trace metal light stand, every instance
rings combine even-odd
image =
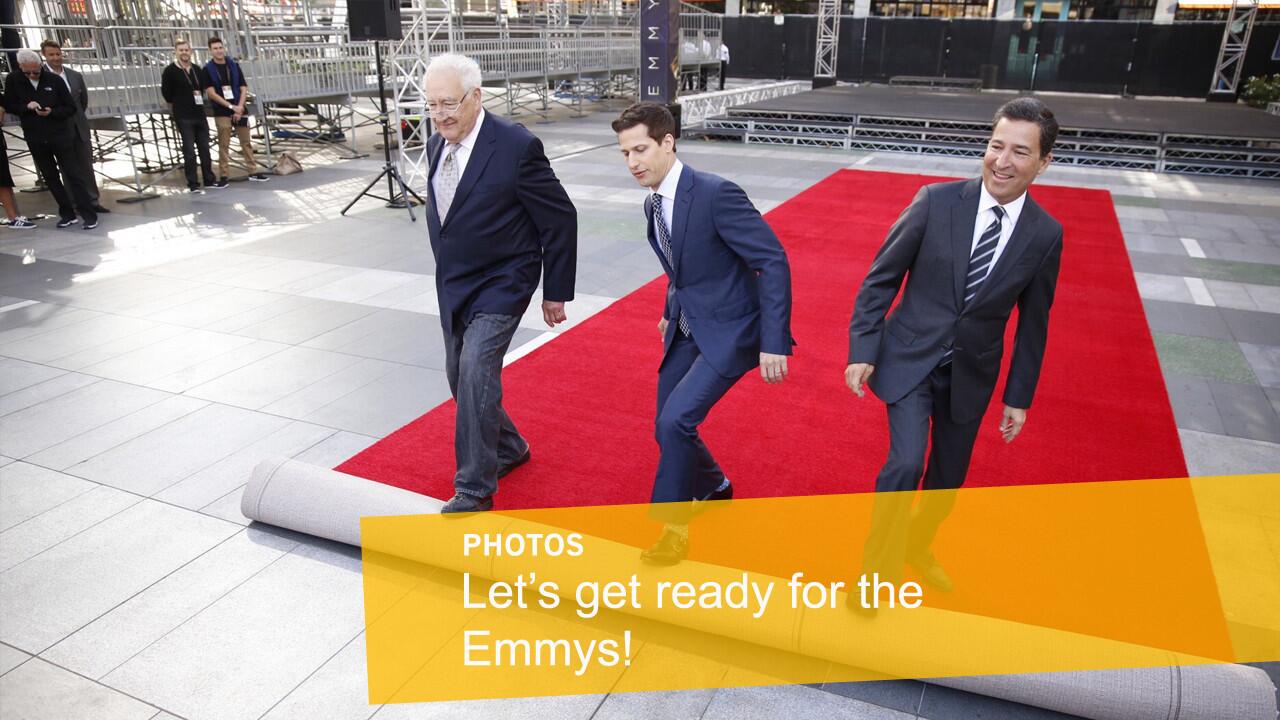
[[[385,201],[386,207],[407,209],[411,220],[416,222],[416,216],[408,199],[411,195],[420,205],[426,202],[404,182],[391,158],[390,147],[390,133],[380,41],[374,42],[380,104],[380,113],[378,120],[382,126],[383,145],[385,162],[382,171],[339,213],[344,216],[355,203],[365,196]],[[388,196],[384,197],[371,193],[372,188],[385,176],[388,184]],[[395,193],[398,185],[400,193]]]

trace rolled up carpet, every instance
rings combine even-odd
[[[1097,720],[1275,720],[1277,713],[1275,687],[1263,670],[1239,665],[1195,665],[1153,668],[938,678],[926,682]],[[242,496],[242,513],[250,519],[347,544],[360,546],[360,517],[429,514],[440,512],[442,500],[300,462],[279,458],[262,461],[254,470]],[[813,642],[795,650],[815,650],[821,642]],[[430,552],[413,560],[429,560]],[[846,663],[847,658],[827,658]]]

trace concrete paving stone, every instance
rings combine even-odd
[[[1207,379],[1175,373],[1165,372],[1165,381],[1178,427],[1206,432],[1221,434],[1225,432],[1223,422]]]
[[[1206,242],[1201,243],[1202,247],[1208,257],[1223,260],[1270,264],[1275,265],[1280,264],[1280,247],[1268,247],[1229,242]]]
[[[1193,476],[1204,476],[1267,473],[1273,473],[1280,464],[1280,444],[1271,443],[1197,431],[1180,429],[1179,434],[1189,472]]]
[[[74,674],[36,657],[0,677],[0,703],[5,709],[6,720],[149,720],[158,712],[158,708]]]
[[[607,696],[591,720],[647,720],[651,718],[662,718],[666,720],[699,720],[711,702],[717,690],[712,688],[709,689],[656,692],[636,692],[614,693]]]
[[[368,704],[366,650],[365,636],[362,632],[284,697],[263,716],[261,720],[358,720],[370,718],[381,706]]]
[[[1280,314],[1275,313],[1224,308],[1220,310],[1223,319],[1231,330],[1232,337],[1239,342],[1261,345],[1280,346]]]
[[[207,406],[209,402],[182,396],[172,395],[158,402],[115,420],[65,440],[32,455],[28,458],[32,463],[56,470],[62,470],[89,459],[121,444]]]
[[[86,367],[82,372],[101,377],[141,385],[151,385],[218,357],[249,345],[255,341],[240,336],[196,330],[190,331]]]
[[[5,356],[37,363],[47,364],[53,360],[133,335],[142,334],[157,327],[156,323],[136,318],[106,314],[65,326],[31,337],[3,344]]]
[[[1152,333],[1162,369],[1166,373],[1177,373],[1240,383],[1257,383],[1256,379],[1238,345],[1234,342],[1166,333]]]
[[[105,380],[81,387],[52,399],[0,417],[0,452],[10,457],[23,458],[166,399],[166,392]]]
[[[781,717],[817,717],[846,720],[912,720],[914,715],[803,686],[775,686],[748,688],[728,688],[718,690],[702,716],[702,720],[762,720]]]
[[[1149,327],[1153,333],[1168,333],[1223,340],[1236,340],[1223,314],[1226,309],[1154,300],[1142,300]]]
[[[926,684],[918,714],[921,720],[971,720],[978,717],[984,720],[1083,720],[1075,716],[944,687]]]
[[[106,519],[142,501],[140,496],[112,488],[91,483],[89,490],[20,523],[0,532],[0,571],[7,570],[28,560]]]
[[[5,465],[0,473],[0,531],[5,531],[64,503],[97,487],[94,483],[41,467],[23,462],[13,462]]]
[[[824,691],[914,715],[918,711],[924,691],[924,684],[915,680],[884,680],[880,681],[845,682],[825,683],[820,687]]]
[[[1212,280],[1203,281],[1214,302],[1217,306],[1248,310],[1260,310],[1248,290],[1250,286],[1242,283]]]
[[[40,383],[66,373],[60,369],[7,357],[0,357],[0,396],[8,394]]]
[[[146,499],[106,519],[18,565],[0,573],[0,602],[7,610],[0,618],[0,641],[37,654],[210,549],[241,529],[233,524]]]
[[[254,362],[202,385],[193,388],[186,393],[192,396],[251,409],[260,409],[358,363],[361,358],[352,355],[302,347],[289,347],[264,359]]]
[[[157,324],[145,332],[133,334],[48,361],[49,365],[68,370],[79,371],[91,366],[133,351],[148,347],[186,333],[188,329],[173,325]]]
[[[99,378],[79,373],[63,373],[0,396],[0,417],[29,408],[56,398],[81,388],[102,381]]]
[[[1222,418],[1224,433],[1231,436],[1271,442],[1280,444],[1280,420],[1261,386],[1209,380],[1209,386]]]
[[[375,720],[524,720],[528,718],[555,718],[559,720],[589,720],[600,706],[605,696],[599,695],[566,696],[489,700],[435,702],[382,705],[372,717]]]
[[[42,653],[42,657],[91,678],[100,679],[175,629],[194,618],[221,598],[281,558],[298,545],[293,535],[273,529],[245,528],[182,567],[70,635]]]
[[[288,424],[290,420],[223,405],[210,405],[154,430],[114,447],[68,469],[68,473],[148,497],[215,463]]]
[[[375,312],[377,308],[349,303],[340,303],[305,297],[308,303],[289,311],[228,331],[241,335],[290,344],[300,344]]]
[[[1275,287],[1251,284],[1245,286],[1250,297],[1256,305],[1257,310],[1274,314],[1280,314],[1280,287]]]
[[[1280,388],[1280,347],[1240,343],[1239,346],[1260,384],[1267,387]]]
[[[1194,301],[1190,290],[1184,278],[1180,276],[1135,272],[1134,274],[1140,296],[1144,299],[1157,300],[1169,302],[1190,303]]]
[[[380,437],[388,435],[452,397],[444,371],[401,365],[371,382],[307,414],[304,419],[310,422],[366,435]]]
[[[260,717],[357,636],[363,629],[363,599],[358,549],[319,542],[300,546],[263,569],[105,676],[103,682],[192,720],[238,720]],[[197,685],[189,680],[194,676],[202,679]]]
[[[0,677],[22,664],[32,657],[32,656],[13,647],[0,643]]]
[[[345,431],[339,431],[312,447],[294,456],[296,460],[332,469],[377,442],[378,438]]]

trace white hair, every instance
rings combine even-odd
[[[17,52],[17,61],[19,65],[30,64],[40,64],[43,62],[43,58],[35,51],[28,49],[22,49]]]
[[[457,75],[462,85],[464,93],[469,93],[482,85],[482,74],[478,63],[472,58],[459,54],[450,53],[435,56],[431,60],[426,70],[427,78],[442,71],[449,71]]]

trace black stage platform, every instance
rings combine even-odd
[[[1036,95],[1054,111],[1062,129],[1054,157],[1069,164],[1174,172],[1280,179],[1280,117],[1246,106],[1201,101],[1140,99],[1051,93]],[[730,108],[725,116],[709,118],[692,134],[737,139],[750,143],[822,146],[856,150],[883,150],[971,157],[982,155],[995,109],[1018,93],[1002,91],[979,92],[873,85],[824,88]]]
[[[1181,100],[1132,99],[1086,95],[1035,94],[1054,111],[1061,127],[1117,132],[1132,132],[1219,137],[1243,137],[1280,140],[1280,117],[1243,105]],[[765,110],[821,114],[886,116],[981,123],[989,123],[996,109],[1006,101],[1018,97],[1018,93],[1001,91],[971,92],[866,85],[831,87],[740,106],[742,111]]]

